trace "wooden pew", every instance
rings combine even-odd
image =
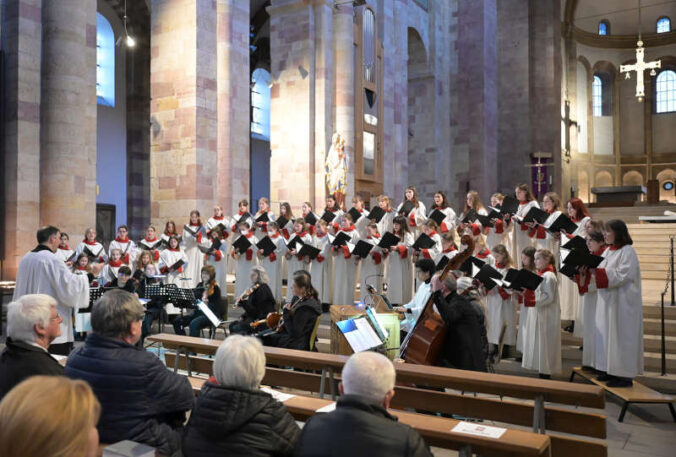
[[[443,448],[460,450],[460,456],[470,456],[474,453],[489,456],[549,456],[550,440],[548,436],[517,430],[507,429],[499,439],[486,438],[452,431],[459,421],[451,419],[389,409],[390,413],[398,418],[400,422],[410,426],[420,433],[429,445]],[[305,421],[323,407],[330,405],[331,401],[318,398],[297,395],[283,402],[287,409],[296,420]],[[194,390],[197,395],[206,380],[204,378],[188,377]]]

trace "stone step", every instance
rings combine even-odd
[[[644,335],[661,335],[661,323],[659,319],[644,318]],[[665,321],[665,334],[669,336],[676,336],[676,321],[670,320]]]
[[[660,335],[644,335],[644,351],[646,352],[661,353],[661,340]],[[562,332],[561,340],[562,346],[571,346],[578,347],[583,344],[582,338],[577,337],[567,332]],[[676,355],[676,336],[666,336],[665,341],[667,354],[672,354]]]
[[[661,315],[661,311],[660,306],[648,305],[644,304],[643,309],[643,315],[644,319],[647,318],[656,319],[660,319]],[[676,320],[676,306],[667,306],[670,299],[670,293],[665,298],[665,303],[667,304],[665,307],[665,319],[670,320]]]

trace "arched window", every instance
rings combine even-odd
[[[656,79],[656,113],[676,112],[676,72],[672,70],[664,70],[659,73]]]
[[[598,25],[598,35],[604,36],[609,35],[610,35],[610,25],[608,21],[604,19],[604,20],[600,21]]]
[[[107,19],[99,13],[97,13],[97,72],[96,85],[97,103],[113,107],[115,106],[115,36],[111,25]]]
[[[662,17],[657,20],[657,22],[656,29],[657,33],[664,33],[669,32],[671,31],[670,18],[666,17]]]
[[[594,75],[592,86],[592,98],[593,116],[598,117],[603,116],[603,84],[602,80],[598,75]]]
[[[251,79],[251,107],[252,111],[251,118],[251,133],[256,134],[262,139],[270,141],[270,99],[271,76],[269,72],[263,68],[257,68],[253,73]]]

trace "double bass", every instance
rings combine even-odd
[[[413,328],[402,343],[400,349],[399,357],[409,363],[428,365],[436,365],[440,351],[446,337],[447,326],[440,315],[434,311],[434,300],[431,295]],[[470,235],[463,235],[460,242],[468,247],[448,262],[441,275],[442,282],[450,271],[458,269],[466,260],[470,258],[474,250],[474,241]]]

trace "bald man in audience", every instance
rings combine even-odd
[[[389,457],[393,456],[424,457],[432,455],[427,445],[419,434],[409,426],[398,423],[396,418],[388,413],[387,409],[394,394],[395,372],[393,365],[385,356],[374,352],[361,352],[351,356],[342,370],[342,381],[339,385],[340,394],[335,411],[324,414],[316,414],[307,421],[303,429],[294,455],[298,457],[311,457],[315,456],[330,457]]]
[[[6,347],[0,356],[0,400],[16,385],[30,377],[38,375],[63,375],[63,367],[48,352],[49,344],[61,334],[60,325],[62,320],[56,309],[57,301],[53,298],[44,294],[29,294],[22,297],[8,304],[7,319],[7,334]]]

